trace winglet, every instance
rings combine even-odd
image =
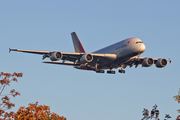
[[[11,50],[9,47],[9,52],[10,54]]]
[[[17,49],[13,49],[9,48],[9,53],[12,51],[17,51]]]
[[[86,53],[86,52],[82,44],[81,43],[81,42],[78,37],[76,33],[77,32],[72,32],[71,34],[73,42],[74,48],[76,53]]]
[[[169,61],[170,63],[174,60],[169,58],[168,62]]]

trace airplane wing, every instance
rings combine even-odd
[[[94,66],[97,64],[95,63],[102,64],[103,64],[116,59],[117,57],[117,55],[115,54],[107,54],[91,53],[79,53],[67,52],[51,51],[45,51],[31,50],[15,49],[9,49],[9,52],[14,51],[28,53],[43,55],[42,59],[45,59],[46,57],[51,59],[51,61],[63,60],[63,62],[52,62],[50,63],[52,64],[72,65],[79,64],[84,64],[92,66]],[[64,62],[68,61],[73,62],[72,64],[66,63]],[[51,62],[44,62],[45,63],[49,63]]]
[[[14,51],[23,52],[27,53],[40,54],[47,54],[52,52],[50,51],[43,51],[33,50],[29,50],[17,49],[13,49],[9,48],[9,52]]]
[[[170,63],[174,60],[173,59],[169,59],[159,58],[155,58],[143,57],[139,57],[136,56],[132,57],[128,60],[125,62],[125,64],[124,68],[128,66],[132,67],[134,64],[136,69],[141,63],[142,67],[149,67],[154,64],[157,66],[155,67],[161,68],[166,66],[169,61]]]
[[[43,58],[44,60],[46,57],[50,57],[52,53],[58,52],[56,51],[45,51],[31,50],[17,49],[10,49],[9,47],[9,52],[14,51],[20,52],[29,53],[35,54],[44,55]],[[78,58],[76,57],[81,55],[81,53],[77,53],[65,52],[60,52],[63,56],[61,57],[68,57],[69,55],[69,61],[71,61],[71,59],[76,58]]]

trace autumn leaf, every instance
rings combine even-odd
[[[10,92],[11,94],[15,92],[15,89],[12,89]]]
[[[14,76],[13,81],[14,81],[18,82],[16,78]]]

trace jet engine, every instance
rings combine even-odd
[[[52,61],[56,61],[61,59],[63,56],[61,52],[53,52],[50,56],[50,60]]]
[[[93,56],[90,54],[85,54],[80,58],[80,62],[83,63],[91,62],[93,60]]]
[[[149,67],[153,65],[154,64],[154,60],[151,58],[145,58],[142,62],[142,66],[145,67]]]
[[[156,67],[159,68],[165,67],[167,64],[168,63],[166,59],[159,59],[156,63]]]

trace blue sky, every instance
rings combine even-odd
[[[5,93],[14,87],[22,95],[11,99],[17,106],[11,110],[15,111],[21,106],[28,106],[29,103],[39,101],[40,104],[44,104],[50,106],[52,112],[65,116],[69,120],[110,120],[108,119],[130,120],[134,119],[139,120],[142,118],[142,114],[143,108],[147,108],[151,110],[155,103],[160,111],[160,119],[164,119],[165,114],[170,114],[174,119],[178,114],[176,110],[180,107],[178,103],[173,100],[173,96],[177,94],[180,87],[179,76],[180,72],[178,67],[180,58],[179,54],[180,48],[179,46],[180,42],[180,0],[133,0],[90,0],[78,0],[74,1],[70,0],[37,0],[0,0],[0,25],[1,59],[0,65],[1,71],[11,73],[16,72],[20,72],[24,73],[23,78],[20,78],[18,83],[14,83],[5,89]],[[56,51],[70,52],[74,52],[73,46],[70,33],[76,31],[87,52],[91,52],[124,39],[131,37],[137,37],[141,39],[146,46],[146,51],[140,56],[159,58],[171,58],[175,61],[163,68],[159,69],[154,66],[147,68],[138,67],[126,68],[126,74],[119,74],[118,71],[115,75],[103,74],[96,74],[95,72],[78,70],[68,66],[52,65],[42,63],[42,56],[36,55],[12,52],[8,53],[9,48]]]

